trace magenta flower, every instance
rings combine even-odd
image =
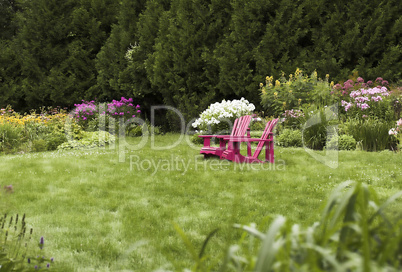
[[[137,110],[137,113],[141,113],[141,110]]]

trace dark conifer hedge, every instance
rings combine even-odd
[[[297,0],[138,0],[134,1],[94,0],[38,0],[34,1],[18,0],[0,0],[0,107],[10,104],[17,110],[24,111],[42,106],[70,106],[82,99],[96,99],[103,101],[124,97],[132,97],[149,109],[151,105],[164,104],[178,108],[189,121],[214,101],[244,97],[259,106],[259,84],[268,75],[278,76],[283,72],[290,74],[298,67],[309,73],[316,70],[322,78],[328,73],[335,82],[346,79],[356,69],[363,78],[372,79],[380,76],[391,82],[401,81],[402,63],[402,7],[398,0]],[[173,116],[170,121],[171,128],[175,128]]]

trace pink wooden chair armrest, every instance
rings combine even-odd
[[[221,136],[219,135],[198,135],[198,137],[205,138],[211,138]]]

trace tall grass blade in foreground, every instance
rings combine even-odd
[[[251,237],[257,237],[261,242],[260,249],[252,252],[247,250],[248,246],[243,236],[238,245],[230,246],[227,256],[223,263],[223,271],[248,271],[252,270],[256,272],[277,271],[400,271],[402,267],[402,219],[394,222],[387,217],[385,208],[396,203],[402,195],[402,191],[391,197],[382,204],[379,203],[377,193],[365,184],[348,181],[341,184],[335,189],[329,199],[322,215],[322,220],[303,231],[298,224],[291,225],[283,216],[278,216],[271,224],[266,234],[262,233],[253,226],[234,225],[251,235],[249,243],[252,243]],[[250,255],[239,255],[245,252]]]

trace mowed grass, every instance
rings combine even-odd
[[[374,153],[339,151],[339,168],[333,169],[317,161],[301,148],[275,148],[276,164],[252,165],[240,165],[216,159],[204,160],[199,154],[200,146],[192,146],[184,139],[178,143],[180,135],[172,134],[147,139],[139,149],[140,138],[130,138],[123,149],[123,141],[111,148],[92,150],[38,153],[4,156],[0,156],[0,185],[13,185],[14,193],[3,200],[2,206],[9,214],[26,213],[26,220],[37,238],[44,235],[47,255],[53,257],[62,271],[151,271],[159,269],[181,271],[192,266],[191,257],[174,227],[174,222],[185,232],[197,249],[201,249],[203,241],[214,228],[219,230],[209,243],[206,251],[208,255],[223,259],[227,247],[238,240],[242,232],[232,228],[233,223],[247,224],[254,222],[264,231],[271,219],[281,213],[291,221],[306,226],[320,219],[321,209],[330,193],[337,185],[346,180],[361,181],[371,185],[383,200],[402,189],[402,154],[387,151]],[[175,146],[164,150],[159,149],[177,143]],[[314,152],[323,156],[326,152]]]

